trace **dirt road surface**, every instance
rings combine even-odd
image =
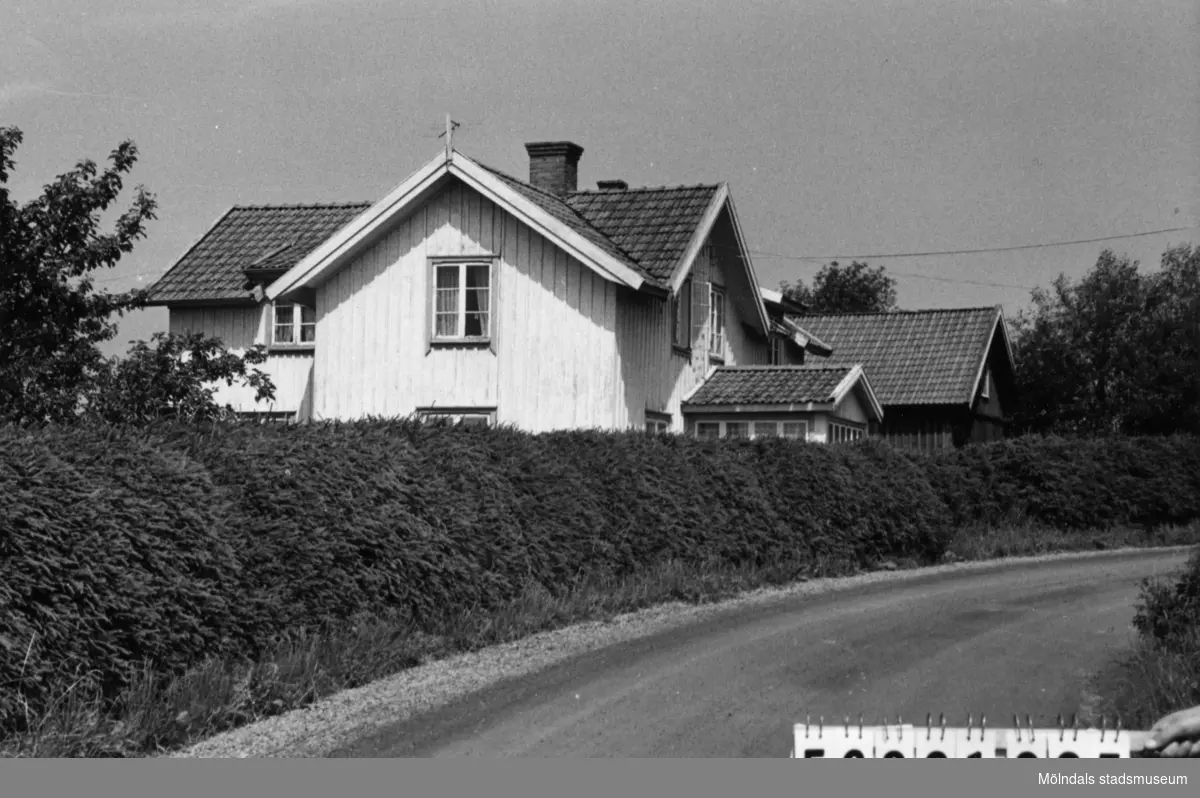
[[[792,723],[824,715],[827,723],[864,712],[868,723],[885,715],[923,724],[927,712],[946,713],[949,725],[963,725],[968,713],[988,715],[990,727],[1011,724],[1014,712],[1048,726],[1082,708],[1086,675],[1129,641],[1139,581],[1146,576],[1169,574],[1186,562],[1187,552],[1150,550],[1109,557],[1001,565],[985,571],[953,572],[792,599],[733,612],[686,627],[578,656],[541,672],[506,681],[435,710],[381,729],[334,752],[333,756],[787,757]]]

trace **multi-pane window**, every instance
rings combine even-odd
[[[785,422],[781,424],[782,432],[782,437],[790,439],[807,439],[807,422]]]
[[[666,434],[669,430],[669,426],[668,422],[661,419],[647,418],[645,425],[646,432],[652,434]]]
[[[710,287],[710,321],[709,350],[710,354],[719,357],[724,357],[726,336],[726,314],[725,293],[723,289],[714,285]]]
[[[696,437],[703,439],[723,438],[742,439],[786,438],[803,440],[807,438],[807,421],[792,422],[764,421],[745,422],[741,421],[703,421],[695,423]]]
[[[453,426],[491,426],[493,413],[485,410],[481,411],[461,410],[463,411],[424,411],[419,414],[422,423],[430,425],[447,424]]]
[[[745,439],[750,437],[749,426],[749,422],[725,422],[725,437],[730,438]]]
[[[847,425],[830,422],[829,427],[829,442],[836,443],[857,441],[863,437],[863,429]]]
[[[310,307],[298,304],[281,304],[273,306],[273,323],[272,342],[276,345],[289,345],[314,344],[316,329],[315,309]]]
[[[672,307],[673,315],[673,345],[682,348],[690,348],[691,343],[692,307],[692,281],[690,277],[685,280],[678,293],[674,298]]]
[[[763,438],[778,437],[778,422],[771,421],[765,422],[754,422],[754,438]]]
[[[770,339],[770,357],[769,364],[773,366],[785,365],[785,339],[779,335],[772,335]]]
[[[491,265],[487,263],[438,263],[434,268],[435,273],[433,335],[435,340],[488,339],[491,334]]]

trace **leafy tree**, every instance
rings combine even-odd
[[[855,261],[846,267],[834,261],[821,269],[816,276],[811,290],[800,280],[794,283],[781,282],[781,291],[788,297],[805,305],[814,313],[861,312],[880,312],[896,310],[896,295],[895,280],[886,274],[884,266],[870,267],[864,262]]]
[[[126,358],[111,358],[99,373],[84,412],[88,417],[111,423],[142,423],[167,418],[195,421],[213,419],[226,413],[213,399],[219,381],[231,386],[237,381],[256,389],[256,401],[274,399],[274,386],[267,375],[249,367],[264,362],[267,358],[265,347],[257,346],[241,356],[225,351],[220,340],[195,333],[184,335],[157,333],[152,336],[153,348],[143,341],[136,342]]]
[[[187,390],[137,380],[150,362],[184,350],[210,354],[219,343],[175,342],[172,336],[158,336],[158,350],[134,349],[134,363],[126,367],[103,357],[98,345],[116,335],[116,317],[145,305],[145,291],[113,293],[95,288],[91,275],[97,270],[111,268],[146,234],[146,223],[156,218],[156,199],[139,184],[130,205],[117,219],[111,233],[100,232],[101,215],[114,204],[138,156],[135,144],[127,140],[110,153],[108,165],[102,172],[92,160],[83,160],[44,188],[41,195],[21,206],[11,199],[8,183],[23,136],[19,128],[0,128],[0,419],[19,422],[71,422],[87,416],[84,409],[104,407],[108,417],[118,412],[111,398],[124,390],[129,407],[144,415],[157,400],[165,411],[172,402],[189,401],[203,394],[198,385]],[[237,374],[253,377],[260,386],[264,378],[243,372],[229,360],[210,355],[172,374],[180,380],[220,379]],[[130,393],[137,385],[143,392],[135,400]],[[274,395],[268,379],[267,393]]]
[[[1018,314],[1013,323],[1019,404],[1013,417],[1017,431],[1030,432],[1160,434],[1200,430],[1197,418],[1200,399],[1200,252],[1184,245],[1165,252],[1159,273],[1140,274],[1137,262],[1104,250],[1091,271],[1075,284],[1060,275],[1048,290],[1034,289],[1031,308]]]

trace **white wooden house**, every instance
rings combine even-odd
[[[529,180],[516,179],[448,147],[382,199],[370,204],[239,206],[230,210],[151,288],[150,303],[169,307],[171,332],[194,331],[220,337],[236,352],[259,342],[270,348],[266,370],[278,387],[274,404],[256,404],[249,389],[221,387],[218,399],[243,413],[269,413],[295,419],[353,419],[367,416],[448,415],[538,432],[573,428],[695,430],[685,417],[684,399],[729,367],[752,366],[796,374],[806,372],[805,353],[829,355],[831,350],[786,318],[800,311],[777,293],[760,289],[729,189],[725,184],[630,189],[623,181],[602,181],[594,191],[577,189],[577,165],[583,149],[570,141],[528,143]],[[837,415],[844,406],[851,426],[879,420],[862,368],[842,372],[839,400],[773,405],[777,417],[795,416],[811,438],[824,439],[811,414]],[[721,419],[742,411],[725,407]],[[705,405],[690,416],[715,412]]]

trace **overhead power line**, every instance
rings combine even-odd
[[[921,252],[864,254],[852,255],[786,255],[750,249],[750,255],[797,261],[824,261],[842,259],[860,260],[914,257],[925,257],[1003,252],[1082,244],[1134,238],[1193,229],[1198,225],[1191,225],[1144,232],[1094,238],[1003,247]],[[1033,286],[924,275],[893,270],[888,270],[893,274],[905,277],[943,282],[970,284],[984,286],[1032,290]],[[100,284],[146,277],[158,277],[166,272],[162,271],[93,279],[93,283]]]
[[[818,255],[787,255],[751,250],[751,254],[766,257],[803,261],[817,261],[843,259],[873,259],[940,256],[1003,252],[1073,245],[1134,238],[1193,229],[1196,225],[1104,237],[1002,247],[954,250],[919,252]]]

